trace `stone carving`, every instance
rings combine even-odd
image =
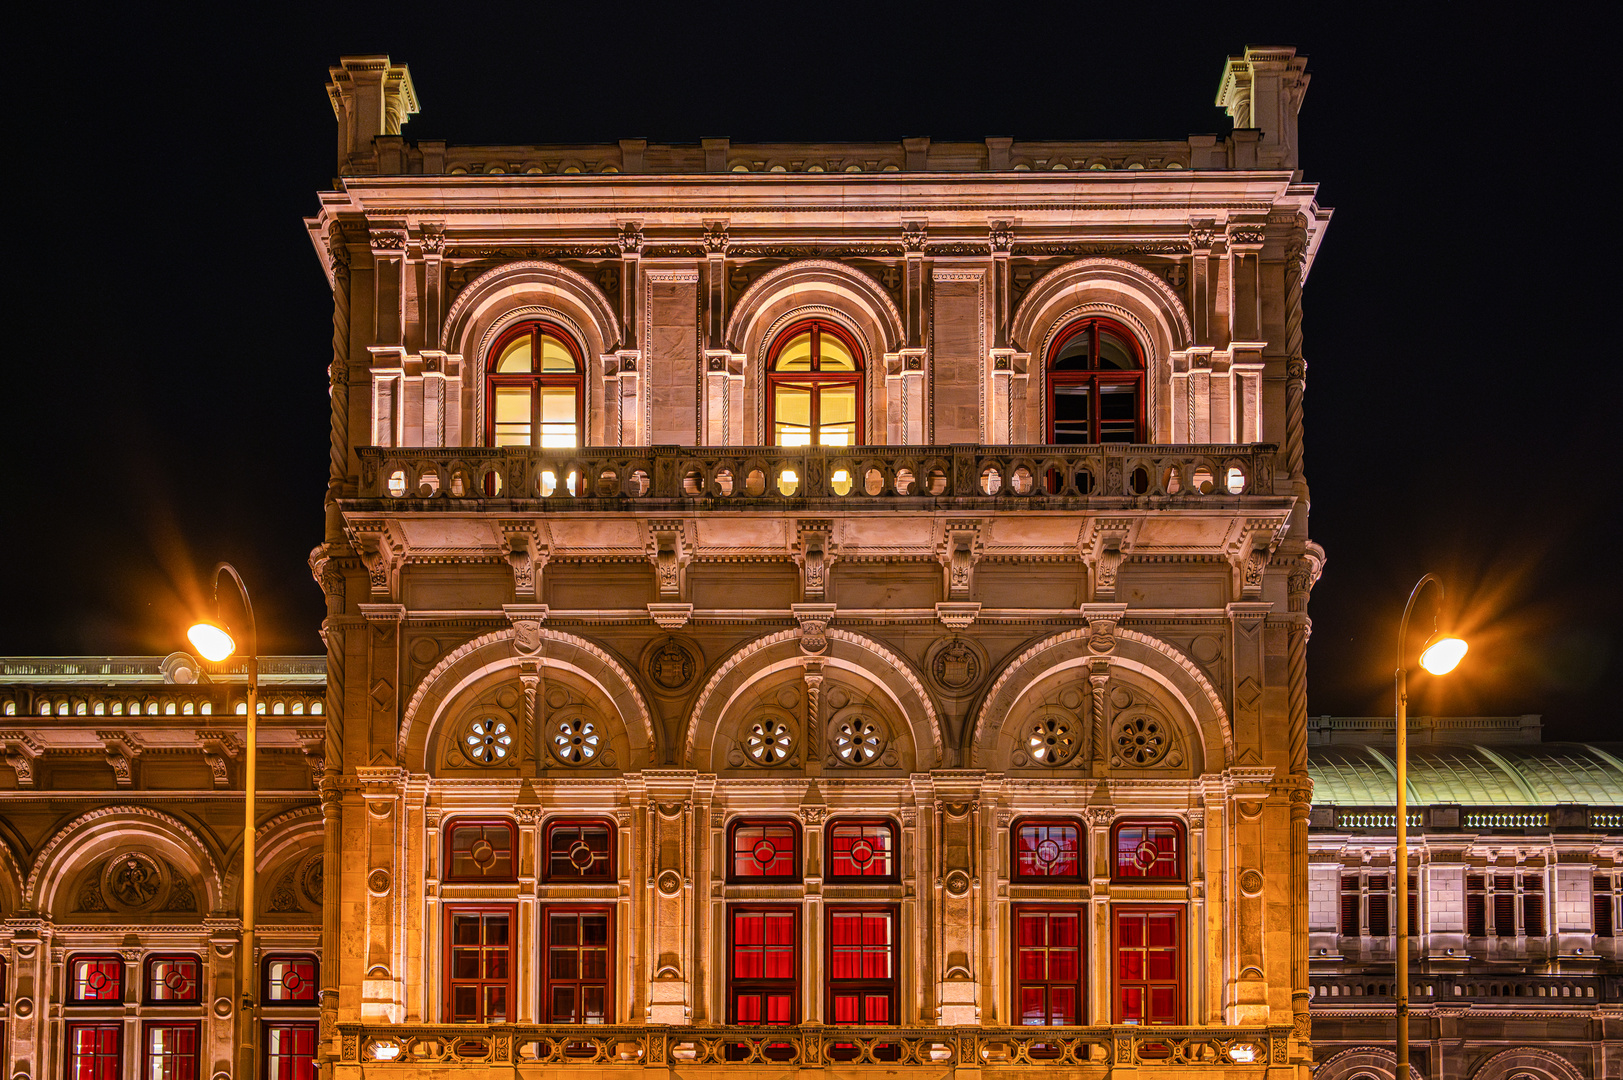
[[[974,568],[982,553],[981,525],[979,521],[953,521],[947,525],[937,548],[937,555],[945,570],[947,595],[950,600],[968,600],[972,591]]]
[[[324,863],[322,855],[313,855],[305,861],[299,871],[299,882],[301,890],[308,901],[319,908],[324,899]]]
[[[382,868],[378,868],[371,871],[367,879],[367,887],[370,893],[375,896],[382,896],[388,894],[391,883],[391,877],[388,871]]]
[[[651,679],[657,686],[667,690],[679,690],[691,682],[696,672],[696,661],[690,651],[671,637],[655,650],[648,662],[648,672]]]
[[[661,597],[678,597],[682,593],[686,567],[691,558],[691,552],[685,542],[685,524],[680,521],[650,521],[647,526],[648,530],[645,552],[655,570],[658,592]]]
[[[857,711],[853,711],[848,715],[835,717],[831,725],[831,744],[835,757],[841,764],[857,767],[869,765],[882,757],[888,740],[885,727],[882,721]]]
[[[701,241],[703,247],[707,254],[711,255],[726,254],[729,243],[729,236],[726,224],[722,223],[715,223],[706,228]]]
[[[155,860],[141,853],[129,852],[110,861],[103,878],[105,896],[121,907],[131,910],[143,910],[154,906],[165,885],[164,873]]]
[[[682,884],[681,876],[675,870],[666,870],[658,876],[656,887],[661,894],[667,896],[674,896],[680,891]]]
[[[979,654],[964,639],[955,637],[938,647],[931,659],[928,669],[934,681],[945,690],[956,693],[968,691],[979,682],[982,671],[982,663]]]
[[[828,649],[827,628],[836,608],[832,604],[798,604],[792,606],[792,611],[800,626],[802,652],[809,655],[820,655]]]
[[[927,239],[927,232],[923,222],[910,222],[904,224],[902,233],[903,245],[906,251],[910,253],[922,253]]]
[[[808,520],[797,522],[797,536],[793,556],[802,573],[803,596],[808,600],[821,600],[826,592],[829,569],[837,557],[836,545],[832,543],[832,523],[826,520]]]
[[[970,879],[967,873],[961,870],[952,870],[946,876],[944,882],[945,889],[951,896],[960,897],[966,895],[970,887]]]
[[[1076,718],[1056,711],[1052,711],[1033,720],[1025,741],[1025,748],[1031,759],[1043,765],[1055,767],[1068,763],[1076,756],[1081,744],[1081,725]]]
[[[642,249],[644,242],[642,227],[639,223],[631,222],[623,225],[622,230],[617,239],[617,243],[622,254],[628,256],[638,255]]]
[[[1242,893],[1247,896],[1257,896],[1261,894],[1264,884],[1263,876],[1257,869],[1249,868],[1242,871],[1239,877],[1239,886]]]
[[[784,717],[769,713],[745,724],[743,746],[746,757],[754,764],[766,767],[778,766],[787,762],[798,748],[798,738],[793,724]]]
[[[492,766],[505,763],[512,749],[513,737],[507,721],[495,716],[485,715],[470,719],[465,725],[462,734],[461,745],[464,756],[475,765]]]
[[[1166,722],[1143,711],[1118,719],[1114,734],[1114,764],[1125,764],[1138,767],[1145,767],[1157,764],[1166,756],[1171,744],[1170,732]]]
[[[105,867],[98,867],[94,872],[86,874],[81,881],[79,892],[74,908],[76,912],[96,913],[105,912],[110,910],[102,894],[101,880]]]
[[[548,747],[554,758],[565,765],[578,767],[593,764],[603,749],[604,740],[596,720],[578,713],[564,718],[554,718],[552,730],[547,740]]]

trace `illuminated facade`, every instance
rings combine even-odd
[[[306,955],[320,987],[315,1054],[333,1077],[899,1069],[936,1074],[1027,1069],[1084,1078],[1151,1067],[1167,1075],[1306,1077],[1309,1047],[1307,600],[1324,555],[1307,537],[1301,292],[1328,220],[1296,163],[1296,116],[1308,78],[1293,49],[1252,49],[1228,62],[1218,91],[1235,133],[1162,142],[748,145],[456,146],[402,138],[417,97],[407,68],[376,56],[342,60],[328,88],[339,123],[339,183],[306,224],[334,294],[331,471],[323,541],[310,560],[329,607],[318,808],[263,810],[309,823],[323,913],[318,941],[265,941],[259,963]],[[231,829],[198,841],[214,858],[209,972],[195,1075],[229,1070]],[[54,943],[31,963],[28,1000],[51,1004],[25,1071],[58,1076],[69,1053],[68,958],[26,883],[14,907]],[[35,839],[16,839],[18,880],[44,871]],[[107,1050],[132,1077],[154,1050],[125,1042]],[[278,1077],[309,1068],[292,1041]]]

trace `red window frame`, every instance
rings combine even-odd
[[[1055,817],[1026,817],[1017,819],[1010,825],[1010,876],[1013,881],[1041,882],[1046,884],[1065,883],[1081,883],[1086,879],[1087,833],[1081,822],[1075,819]],[[1063,855],[1063,845],[1045,831],[1053,829],[1070,829],[1075,831],[1076,848],[1073,873],[1054,873],[1032,872],[1045,862],[1058,863],[1058,858],[1045,858],[1047,851],[1042,845],[1051,842],[1057,845]],[[1031,847],[1025,847],[1025,831],[1032,830]]]
[[[202,967],[200,958],[194,954],[156,954],[147,956],[143,965],[143,1004],[154,1005],[201,1005],[202,995]],[[171,991],[175,989],[173,973],[160,980],[156,978],[156,966],[161,963],[171,964],[181,968],[190,967],[189,977],[191,993],[183,996],[162,996],[160,988]]]
[[[826,881],[833,883],[894,883],[899,881],[899,852],[898,833],[895,822],[887,818],[845,818],[832,820],[825,828],[825,855]],[[881,872],[870,872],[868,868],[882,860],[889,867]],[[837,869],[842,862],[849,863],[853,872],[841,872]],[[882,855],[874,840],[885,837]],[[863,860],[863,844],[873,853]],[[855,830],[855,835],[843,836],[849,830]]]
[[[541,936],[543,955],[541,963],[541,1015],[544,1023],[565,1024],[614,1024],[617,1018],[614,977],[617,960],[615,946],[615,908],[609,905],[565,905],[545,905],[541,911]],[[554,942],[554,920],[565,920],[574,918],[577,931],[575,942]],[[587,990],[599,987],[603,993],[600,1019],[584,1019]],[[599,943],[588,943],[585,939],[583,920],[587,917],[604,919],[604,939]],[[560,1017],[555,1007],[557,991],[573,989],[575,1005],[571,1017]],[[586,962],[592,952],[602,957],[601,975],[588,976]],[[557,962],[563,960],[568,953],[573,953],[574,975],[558,974]]]
[[[798,322],[776,335],[767,360],[766,413],[765,428],[768,444],[777,447],[775,425],[776,388],[781,383],[812,387],[809,429],[814,446],[819,434],[822,391],[829,386],[848,385],[854,387],[855,417],[852,446],[864,445],[865,398],[864,389],[865,357],[854,337],[843,327],[829,320],[814,319]],[[812,334],[811,370],[802,372],[777,372],[776,367],[782,349],[808,330]],[[849,350],[853,358],[855,371],[820,372],[821,336],[825,333],[833,335]]]
[[[792,905],[740,905],[730,905],[727,912],[727,1019],[729,1024],[747,1026],[792,1026],[800,1022],[799,996],[801,940],[799,907]],[[761,940],[739,941],[746,920],[760,918],[760,933],[750,932],[744,936]],[[772,1010],[778,999],[785,999],[786,1019],[771,1020]],[[766,977],[766,970],[779,970],[786,956],[790,975]],[[741,999],[753,1002],[752,1015],[741,1018],[739,1007]],[[752,972],[756,965],[747,963],[758,951],[760,975],[739,973],[741,967]],[[782,931],[787,918],[788,934]],[[788,937],[788,941],[766,939]]]
[[[123,1022],[70,1022],[65,1025],[64,1044],[65,1076],[70,1080],[121,1080]],[[81,1046],[77,1037],[82,1034],[101,1037],[90,1047]]]
[[[465,818],[453,820],[445,826],[444,856],[445,875],[442,880],[449,882],[511,882],[517,880],[518,836],[516,825],[512,821],[496,818]],[[507,838],[507,869],[505,874],[494,869],[500,862],[495,846],[491,844],[493,860],[492,870],[487,872],[459,872],[456,848],[460,833],[481,834],[469,845],[469,854],[463,861],[478,865],[477,846],[482,841],[488,842],[492,834],[505,831]]]
[[[1186,832],[1183,823],[1175,819],[1123,819],[1114,823],[1111,830],[1112,880],[1119,882],[1182,883],[1187,881]],[[1151,830],[1166,830],[1172,835],[1171,858],[1165,858],[1168,850],[1159,843],[1159,838],[1151,835]],[[1140,831],[1139,842],[1124,849],[1123,831],[1130,833],[1135,830]],[[1169,864],[1171,868],[1168,873],[1151,873]],[[1133,872],[1134,868],[1141,868],[1144,872]]]
[[[727,840],[728,882],[733,883],[793,883],[802,881],[802,835],[798,822],[784,818],[739,818],[728,825]],[[787,858],[789,872],[776,874],[740,872],[740,866],[774,866],[784,860],[783,850],[766,831],[779,831],[788,830],[790,847]],[[764,833],[747,848],[740,848],[739,832],[760,830]],[[763,841],[777,849],[777,854],[769,864],[761,856]]]
[[[1100,386],[1132,385],[1134,389],[1135,409],[1133,443],[1144,443],[1146,407],[1144,352],[1135,335],[1122,324],[1107,318],[1087,317],[1070,324],[1058,335],[1048,351],[1047,373],[1047,437],[1050,444],[1056,441],[1056,387],[1087,387],[1089,404],[1088,439],[1067,445],[1097,445],[1101,443],[1100,432],[1102,422]],[[1126,345],[1137,365],[1136,370],[1098,368],[1099,338],[1101,331]],[[1081,334],[1090,335],[1090,365],[1087,369],[1059,370],[1054,366],[1068,345]]]
[[[318,1024],[311,1022],[269,1022],[262,1025],[262,1035],[264,1080],[316,1080],[317,1074],[315,1059],[318,1035]]]
[[[1070,1020],[1058,1026],[1085,1025],[1087,1003],[1086,992],[1088,909],[1086,904],[1014,904],[1011,913],[1012,1000],[1010,1013],[1014,1023],[1024,1026],[1055,1026],[1055,1014],[1064,1015],[1064,995],[1068,992],[1074,1005]],[[1054,944],[1054,929],[1069,920],[1074,924],[1075,942]],[[1066,978],[1067,962],[1074,962],[1074,969]],[[1056,990],[1061,1004],[1056,1008]],[[1035,931],[1040,927],[1040,941]]]
[[[142,1022],[142,1074],[145,1080],[199,1080],[201,1052],[201,1024],[197,1021],[158,1020]],[[170,1032],[176,1037],[176,1046],[161,1054],[153,1049],[153,1036],[160,1032]]]
[[[70,955],[67,962],[67,991],[63,1004],[71,1006],[90,1006],[123,1003],[125,962],[118,954],[86,954]],[[86,978],[93,978],[99,974],[104,981],[111,976],[112,988],[110,993],[98,993],[88,997],[79,994],[79,980],[76,969],[81,962],[96,965],[102,970],[91,972]]]
[[[262,984],[261,1004],[265,1007],[279,1008],[290,1007],[307,1007],[318,1003],[319,977],[319,961],[314,955],[299,953],[268,954],[261,960]],[[273,979],[278,965],[288,965],[287,973]],[[273,991],[278,985],[291,996],[273,997]],[[288,974],[294,977],[294,985],[288,985]]]
[[[539,410],[541,397],[537,390],[543,386],[572,387],[575,391],[577,446],[585,445],[584,368],[581,348],[571,333],[555,323],[544,321],[530,321],[509,329],[491,346],[486,359],[485,420],[485,446],[494,446],[495,404],[497,387],[531,387],[531,448],[540,448],[541,420]],[[562,341],[576,365],[574,374],[546,373],[537,370],[541,355],[538,338],[542,333]],[[515,340],[526,335],[531,337],[531,373],[498,373],[495,369],[504,350]]]
[[[895,1026],[899,1024],[899,907],[891,904],[826,904],[825,925],[825,963],[826,1023],[836,1025]],[[869,969],[870,962],[882,956],[888,975],[873,974]],[[857,940],[840,940],[849,936],[836,931],[836,926],[848,927],[856,921]],[[853,960],[857,966],[856,974],[839,975],[842,964]],[[888,941],[878,942],[870,940],[869,934],[882,927]],[[848,1018],[841,1019],[842,1008],[847,1004],[847,998],[849,1002]]]
[[[1185,995],[1184,981],[1186,909],[1180,905],[1111,905],[1111,952],[1112,1024],[1135,1023],[1149,1025],[1184,1023]],[[1169,945],[1164,930],[1171,929]]]
[[[517,928],[517,905],[447,904],[444,919],[444,982],[443,1005],[445,1023],[482,1023],[511,1022],[516,1019],[515,988],[514,939]],[[476,943],[456,943],[453,932],[458,917],[480,916],[480,940]],[[498,946],[486,941],[485,917],[506,916],[506,941]],[[472,987],[476,996],[476,1005],[471,1016],[459,1013],[456,1007],[456,991],[464,987]],[[458,978],[456,962],[459,951],[466,957],[471,948],[477,974]],[[500,1018],[493,1018],[496,1010],[489,1008],[489,989],[505,987],[505,1005]],[[505,954],[505,975],[488,975],[489,958],[499,953]]]
[[[544,827],[543,848],[545,853],[542,880],[548,882],[610,882],[616,880],[616,825],[608,819],[586,818],[560,818],[548,821]],[[563,867],[578,867],[575,856],[581,847],[591,848],[581,833],[588,829],[605,831],[604,859],[600,860],[602,868],[589,867],[590,872],[564,872]],[[574,845],[560,853],[554,851],[554,844],[567,837],[571,831],[577,832]]]

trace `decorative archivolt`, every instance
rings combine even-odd
[[[227,889],[219,858],[192,829],[171,815],[142,806],[110,806],[85,813],[58,830],[37,854],[23,890],[23,908],[41,911],[64,880],[81,867],[87,852],[92,856],[135,844],[148,844],[168,849],[200,875],[208,892],[206,904],[209,911],[222,910]],[[108,828],[122,820],[128,823],[127,829]]]
[[[24,893],[24,878],[21,867],[9,843],[4,837],[0,837],[0,918],[15,915],[22,907],[22,900]]]
[[[557,264],[538,260],[520,260],[498,266],[466,285],[451,305],[442,332],[441,347],[446,351],[473,357],[477,352],[474,334],[485,329],[493,313],[505,312],[506,308],[552,301],[550,305],[566,315],[585,340],[580,343],[590,353],[601,354],[615,349],[622,341],[622,331],[613,306],[597,287],[582,275]]]
[[[255,867],[261,872],[283,856],[289,849],[314,844],[319,846],[323,831],[323,821],[319,805],[312,804],[283,813],[264,822],[256,830]]]
[[[1391,1049],[1373,1046],[1361,1046],[1340,1051],[1323,1061],[1314,1072],[1315,1080],[1351,1080],[1356,1077],[1372,1074],[1388,1079],[1395,1075],[1396,1056]],[[1425,1073],[1411,1064],[1410,1072],[1411,1080],[1425,1080]]]
[[[787,299],[795,308],[822,302],[873,328],[870,344],[876,353],[894,352],[904,339],[904,325],[898,308],[878,282],[851,267],[832,261],[811,259],[794,262],[767,273],[749,287],[733,307],[724,338],[735,352],[747,354],[765,338],[765,328],[776,316],[775,308]],[[879,362],[881,356],[870,354],[866,359],[870,366]]]
[[[889,700],[899,718],[913,726],[914,745],[922,749],[925,735],[938,765],[945,763],[945,750],[939,717],[933,702],[911,665],[874,639],[846,630],[829,627],[825,632],[831,646],[817,658],[830,674],[846,670],[878,688]],[[741,647],[719,664],[701,691],[690,714],[684,739],[684,761],[693,764],[702,731],[713,733],[733,702],[759,681],[779,671],[802,666],[806,659],[800,648],[802,632],[794,628],[758,638]]]
[[[523,664],[572,672],[597,688],[616,711],[628,735],[644,740],[640,750],[657,762],[658,737],[647,700],[631,673],[606,650],[582,637],[544,628],[529,629],[536,643],[521,650],[516,626],[487,634],[467,642],[443,657],[418,685],[403,714],[395,759],[413,772],[426,770],[425,753],[430,733],[443,722],[447,709],[467,689],[502,670],[517,674]]]
[[[1032,284],[1011,319],[1011,338],[1022,350],[1031,351],[1061,320],[1062,313],[1080,304],[1113,301],[1129,312],[1147,333],[1145,343],[1157,361],[1165,359],[1170,353],[1193,345],[1192,323],[1180,298],[1160,277],[1141,267],[1123,260],[1099,257],[1077,260],[1054,269]]]
[[[1486,1060],[1472,1075],[1471,1080],[1520,1080],[1523,1076],[1540,1080],[1582,1080],[1583,1074],[1573,1063],[1553,1052],[1542,1048],[1519,1047],[1501,1051]]]
[[[1124,628],[1115,629],[1113,651],[1102,657],[1088,647],[1094,631],[1080,627],[1039,640],[1010,662],[989,690],[976,716],[967,750],[968,765],[983,767],[985,750],[1024,695],[1042,680],[1062,670],[1083,668],[1102,659],[1112,666],[1140,673],[1168,692],[1198,729],[1206,769],[1219,768],[1235,759],[1232,729],[1227,710],[1215,687],[1199,668],[1172,645],[1157,638]]]

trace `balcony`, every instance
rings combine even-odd
[[[362,447],[359,499],[373,503],[368,509],[467,510],[486,500],[498,500],[504,508],[602,512],[617,509],[810,510],[1053,509],[1286,508],[1293,499],[1275,493],[1275,447],[1267,444],[1044,446],[970,445],[765,448],[651,447],[597,447],[560,450],[517,448]]]
[[[366,1073],[399,1070],[402,1074],[426,1066],[488,1066],[510,1075],[514,1065],[604,1071],[616,1067],[752,1069],[792,1067],[955,1068],[1098,1067],[1100,1077],[1114,1065],[1221,1067],[1288,1065],[1291,1040],[1289,1027],[1110,1027],[930,1028],[719,1027],[470,1025],[367,1025],[339,1023],[339,1066],[364,1066]]]
[[[1504,974],[1410,975],[1410,1003],[1416,1007],[1441,1003],[1498,1004],[1513,1003],[1519,1006],[1568,1007],[1609,1003],[1618,1000],[1619,977],[1592,975],[1547,975],[1508,973]],[[1391,972],[1310,975],[1311,1001],[1315,1008],[1390,1008],[1395,999],[1395,985]]]

